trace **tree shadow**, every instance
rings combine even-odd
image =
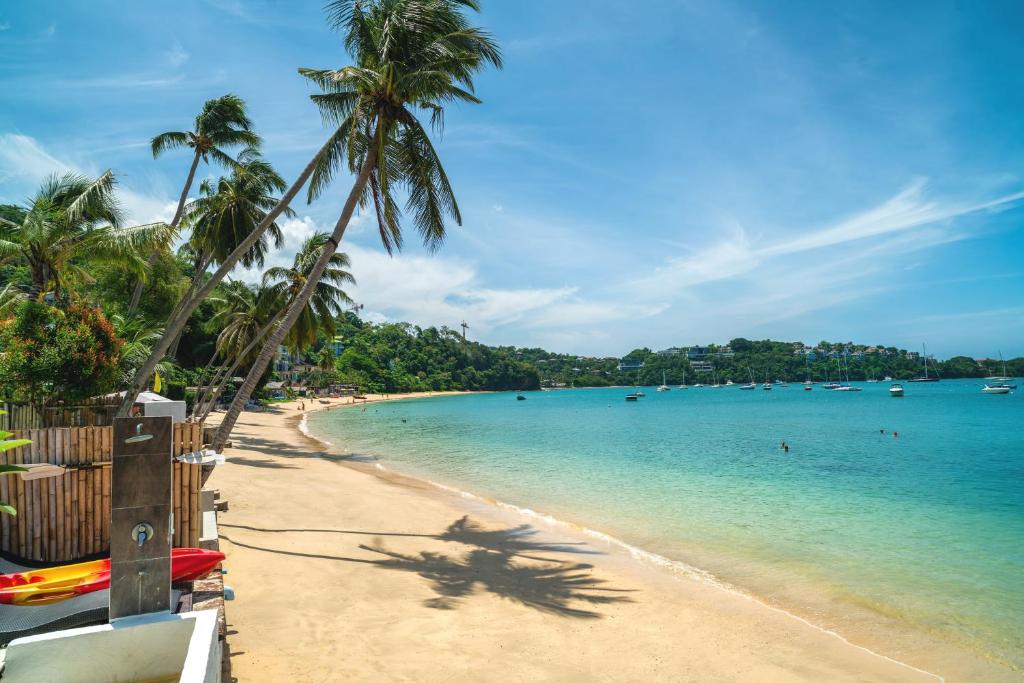
[[[445,610],[455,609],[466,599],[477,593],[488,593],[544,613],[566,617],[594,619],[604,616],[595,610],[582,607],[578,603],[593,606],[632,602],[631,590],[608,587],[605,581],[592,575],[593,565],[545,556],[541,553],[603,554],[580,543],[548,543],[531,540],[539,531],[526,524],[495,530],[487,529],[465,516],[455,521],[439,534],[408,534],[326,529],[272,529],[224,524],[220,526],[269,533],[299,532],[368,535],[377,537],[372,545],[361,544],[357,546],[380,557],[372,559],[274,549],[237,541],[225,535],[221,538],[241,547],[290,556],[374,565],[379,568],[416,574],[427,581],[436,596],[423,601],[426,607]],[[411,554],[394,551],[385,547],[379,536],[406,537],[422,537],[469,546],[467,552],[451,555],[430,550]]]
[[[297,469],[296,465],[281,463],[270,460],[262,460],[243,457],[245,456],[234,456],[230,458],[230,463],[244,466],[271,469]]]
[[[632,602],[632,598],[620,594],[632,591],[605,587],[605,581],[590,575],[591,564],[569,563],[551,558],[530,558],[545,562],[541,565],[516,562],[514,553],[477,548],[457,558],[440,553],[425,551],[412,555],[388,550],[379,543],[373,546],[359,545],[362,549],[382,555],[385,559],[373,561],[380,568],[414,573],[427,580],[437,596],[424,601],[426,607],[445,610],[455,609],[464,599],[480,590],[545,613],[559,616],[594,619],[602,617],[598,611],[573,606],[574,601],[593,605]]]

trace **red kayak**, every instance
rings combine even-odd
[[[109,588],[110,580],[110,559],[92,561],[12,574],[0,574],[0,604],[33,605],[54,603],[79,595]],[[192,581],[204,576],[224,560],[225,555],[219,552],[194,548],[174,548],[172,552],[171,565],[172,583]]]

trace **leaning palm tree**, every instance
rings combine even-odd
[[[284,343],[290,350],[298,352],[315,342],[320,330],[332,336],[335,332],[335,321],[353,301],[341,288],[342,284],[355,284],[355,279],[347,269],[351,264],[347,254],[335,252],[330,258],[327,266],[316,283],[312,294],[284,339]],[[318,231],[305,240],[295,256],[291,268],[273,267],[264,272],[263,283],[287,309],[300,294],[329,240],[329,235]]]
[[[329,5],[329,22],[346,33],[346,47],[360,65],[335,72],[309,72],[324,74],[330,91],[314,98],[330,122],[341,122],[258,226],[173,313],[165,326],[165,334],[129,386],[116,415],[125,417],[156,367],[201,301],[211,294],[279,214],[287,208],[316,171],[318,179],[316,194],[320,193],[348,157],[349,168],[366,166],[366,175],[360,173],[339,222],[342,233],[366,188],[370,171],[375,165],[379,147],[370,155],[367,131],[378,113],[384,124],[400,115],[405,121],[414,120],[410,109],[420,106],[432,112],[431,123],[438,128],[443,122],[443,104],[456,100],[477,102],[472,92],[472,76],[485,62],[500,66],[500,53],[486,33],[467,25],[459,10],[464,7],[478,9],[476,0],[340,0]],[[396,97],[372,87],[368,82],[358,89],[353,85],[362,75],[376,74],[385,79],[390,69]],[[407,51],[420,54],[414,64],[390,64],[367,53],[379,49],[388,60],[401,60],[399,42],[419,45]],[[416,204],[441,206],[443,192],[420,193]],[[388,227],[381,232],[396,235],[398,213],[392,199]],[[395,132],[390,124],[381,127],[381,139],[393,143]],[[437,164],[419,164],[417,174],[422,180]],[[447,179],[435,178],[437,186],[447,186]],[[383,173],[384,180],[390,188],[392,174]],[[397,99],[399,91],[410,97],[407,101]],[[395,180],[401,186],[404,174],[400,172]],[[359,148],[368,151],[361,158]],[[337,73],[339,80],[326,74]],[[394,19],[389,26],[386,17]]]
[[[47,292],[59,297],[79,283],[91,283],[93,279],[83,264],[88,261],[113,263],[139,274],[144,272],[145,262],[141,255],[148,253],[171,238],[172,229],[163,223],[124,227],[122,213],[114,192],[116,183],[112,172],[108,171],[95,179],[72,173],[50,176],[45,180],[18,224],[0,217],[0,263],[16,261],[27,265],[31,276],[30,298],[38,299]]]
[[[419,109],[430,113],[430,123],[438,132],[443,126],[444,105],[455,102],[480,103],[473,93],[473,76],[487,64],[501,67],[500,52],[487,33],[470,25],[462,8],[478,9],[475,0],[337,0],[328,5],[331,24],[345,32],[345,43],[357,64],[337,70],[299,69],[302,74],[325,91],[312,97],[327,122],[339,124],[333,141],[313,173],[308,197],[312,200],[326,188],[336,171],[346,167],[357,177],[333,231],[302,289],[267,342],[234,399],[214,439],[214,449],[222,449],[242,409],[280,344],[303,312],[346,229],[358,203],[373,204],[382,242],[387,250],[402,247],[401,212],[394,191],[405,191],[405,208],[428,249],[437,249],[445,237],[445,216],[461,224],[461,216],[449,181],[426,131],[414,112]]]
[[[206,384],[200,383],[193,409],[193,418],[198,419],[208,413],[220,392],[239,366],[252,362],[257,345],[266,335],[276,320],[275,314],[284,305],[278,298],[278,294],[261,285],[254,287],[238,281],[225,284],[219,297],[217,311],[210,320],[210,325],[221,330],[217,338],[214,354],[200,375],[204,382],[207,374],[218,360],[221,364]]]
[[[150,143],[154,159],[168,150],[187,147],[193,150],[192,162],[170,225],[176,229],[182,219],[187,199],[200,161],[209,162],[214,161],[231,168],[236,163],[225,150],[234,147],[258,148],[261,143],[260,137],[252,131],[252,123],[247,114],[245,101],[232,93],[207,101],[195,119],[193,130],[165,132],[154,137]],[[145,283],[140,279],[136,286],[128,309],[129,313],[136,309]],[[149,258],[148,266],[152,267],[155,260],[155,254]]]
[[[194,414],[196,420],[204,420],[212,409],[213,401],[238,367],[244,364],[253,364],[248,375],[253,373],[255,354],[268,343],[267,337],[280,323],[309,278],[309,274],[326,246],[328,237],[325,233],[316,233],[305,241],[295,256],[291,268],[276,267],[270,269],[264,274],[262,286],[247,298],[251,303],[235,306],[218,339],[218,348],[226,358],[233,357],[233,362],[218,373],[203,399],[204,409],[198,409]],[[335,319],[353,302],[340,286],[355,283],[355,279],[347,269],[350,265],[350,258],[345,253],[335,253],[296,323],[282,341],[286,346],[297,353],[315,341],[320,331],[333,336],[335,330]],[[272,308],[273,315],[266,313]],[[243,295],[238,301],[247,299]],[[265,365],[259,375],[267,369]]]
[[[201,196],[187,205],[183,222],[191,227],[191,236],[188,246],[194,260],[195,276],[185,295],[184,301],[203,283],[209,264],[222,262],[257,228],[278,202],[274,194],[284,189],[285,183],[279,174],[253,148],[248,148],[240,154],[230,175],[215,182],[205,181],[201,184]],[[271,222],[240,260],[244,267],[262,266],[271,239],[275,248],[283,247],[283,236],[277,222]],[[181,330],[168,350],[170,356],[175,356],[181,336]],[[290,217],[295,213],[286,208],[283,214]]]

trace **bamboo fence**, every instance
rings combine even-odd
[[[0,475],[0,499],[16,507],[17,517],[0,513],[0,551],[35,561],[62,562],[109,551],[112,426],[32,429],[15,429],[13,438],[31,438],[32,444],[0,453],[0,464],[48,463],[65,466],[66,472],[61,476],[25,481],[18,475]],[[202,466],[175,462],[173,466],[173,542],[175,547],[197,547],[201,530],[200,491],[202,484]],[[198,423],[176,423],[173,434],[173,456],[202,449],[202,425]]]
[[[41,407],[33,404],[0,402],[0,409],[7,414],[0,414],[0,429],[6,430],[57,427],[111,426],[119,404],[117,398],[101,397],[69,405],[49,405]]]

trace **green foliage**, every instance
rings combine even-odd
[[[12,432],[0,431],[0,453],[22,446],[32,443],[27,439],[10,439],[9,437],[13,435]],[[26,468],[13,465],[0,465],[0,475],[12,474],[22,472],[27,472]],[[0,512],[8,514],[13,516],[17,514],[14,507],[5,502],[0,501]],[[6,414],[5,411],[0,410],[0,414]]]
[[[353,324],[351,320],[339,326],[346,348],[336,360],[337,381],[356,385],[362,390],[377,393],[392,393],[412,391],[477,390],[527,390],[540,388],[540,377],[535,369],[517,358],[513,350],[486,346],[475,342],[464,342],[458,333],[447,328],[421,328],[405,324]]]
[[[726,346],[709,345],[701,360],[712,363],[712,372],[698,372],[683,348],[658,353],[646,348],[633,350],[620,359],[644,362],[641,370],[620,371],[618,357],[595,358],[552,353],[536,348],[518,350],[520,357],[538,369],[545,385],[566,386],[656,385],[661,383],[663,374],[668,384],[712,382],[716,376],[720,382],[746,383],[752,378],[757,382],[768,380],[802,381],[809,376],[816,381],[840,379],[839,369],[852,380],[879,379],[889,376],[901,381],[924,373],[923,360],[904,350],[890,347],[821,341],[813,351],[813,361],[802,353],[795,353],[798,343],[767,340],[754,341],[737,337]],[[968,357],[959,356],[943,361],[928,360],[929,374],[949,379],[987,376],[1003,372],[1001,364],[995,361],[978,362]],[[1007,371],[1010,376],[1024,376],[1024,358],[1007,361]]]
[[[115,387],[120,377],[120,354],[123,343],[100,309],[75,304],[62,309],[27,300],[18,305],[14,318],[0,322],[0,346],[4,351],[0,356],[0,383],[6,386],[11,399],[44,402],[57,399],[78,400],[109,391]]]

